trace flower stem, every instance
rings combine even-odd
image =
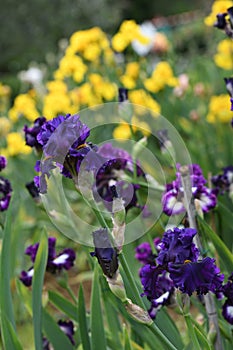
[[[190,181],[190,172],[188,166],[182,166],[180,169],[182,185],[184,190],[184,204],[187,211],[188,218],[190,227],[191,227],[197,230],[196,215],[193,196],[192,195],[192,185]],[[214,344],[215,350],[223,350],[223,347],[220,332],[216,307],[214,301],[213,296],[209,291],[204,297],[205,302],[205,306],[209,322],[209,329],[214,328],[216,332],[216,339]],[[194,238],[194,242],[201,253],[203,250],[200,238],[197,231],[197,233]]]

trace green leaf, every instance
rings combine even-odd
[[[102,314],[102,310],[100,300],[99,276],[98,269],[98,265],[96,264],[94,273],[94,277],[93,281],[91,299],[91,336],[92,350],[106,350],[105,328],[104,327]]]
[[[2,335],[4,347],[5,349],[14,350],[23,350],[22,346],[19,341],[18,338],[18,337],[11,323],[6,316],[5,313],[2,312],[1,317],[1,325]]]
[[[207,237],[214,245],[219,255],[221,260],[229,274],[232,273],[233,269],[233,256],[226,245],[224,243],[219,237],[212,229],[202,218],[198,216],[197,219],[199,228],[202,234],[202,235],[207,236]]]
[[[69,317],[77,322],[78,322],[78,309],[77,305],[73,305],[70,301],[66,299],[61,295],[55,292],[51,291],[49,291],[49,301],[52,303],[60,310]]]
[[[46,336],[51,343],[52,343],[54,350],[59,350],[63,349],[68,350],[73,350],[74,348],[66,334],[61,330],[59,326],[54,320],[46,311],[45,309],[42,309],[43,315],[43,329]]]
[[[203,350],[213,350],[213,346],[210,344],[209,343],[207,339],[207,335],[204,331],[202,327],[193,319],[192,318],[193,327],[194,325],[194,330],[198,339],[198,340],[201,345]]]
[[[12,205],[9,206],[4,227],[3,236],[2,246],[1,261],[1,267],[0,286],[1,290],[0,297],[0,302],[2,313],[4,313],[14,329],[15,329],[15,323],[13,307],[11,289],[11,234],[12,230],[11,226],[12,218]]]
[[[34,268],[34,273],[32,283],[32,298],[33,320],[34,333],[35,349],[38,350],[42,350],[42,295],[44,276],[46,268],[48,255],[48,242],[47,235],[44,229],[42,231],[41,238],[35,261]]]
[[[131,344],[130,341],[129,335],[126,327],[124,325],[124,350],[132,350]]]
[[[88,332],[87,320],[86,316],[86,312],[85,303],[82,285],[80,285],[79,292],[79,299],[78,314],[79,324],[79,328],[81,339],[82,345],[84,350],[91,350],[90,340]]]

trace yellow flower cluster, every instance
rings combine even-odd
[[[174,75],[171,67],[169,63],[165,61],[162,61],[157,64],[153,72],[152,71],[152,76],[144,81],[144,85],[147,90],[153,93],[156,93],[161,90],[167,85],[173,87],[177,86],[179,84],[178,80]]]
[[[141,120],[140,120],[135,116],[133,116],[132,119],[131,123],[132,127],[132,131],[130,128],[130,125],[127,123],[123,121],[115,128],[113,132],[113,136],[115,139],[122,140],[126,140],[131,138],[132,136],[132,132],[134,133],[138,131],[139,131],[145,136],[149,136],[151,132],[150,126],[145,122]]]
[[[148,94],[145,90],[141,89],[137,89],[129,92],[129,101],[134,104],[137,105],[139,105],[148,108],[154,112],[153,114],[155,115],[160,113],[161,112],[161,108],[159,104],[152,98],[150,94]],[[139,110],[139,115],[140,113],[140,108]]]
[[[220,42],[217,47],[218,52],[217,53],[214,57],[214,62],[215,60],[216,65],[226,70],[232,70],[233,68],[233,41],[229,38],[230,39],[225,39]]]
[[[224,94],[216,96],[212,96],[209,105],[209,111],[207,117],[207,121],[211,123],[219,122],[226,123],[230,122],[232,118],[232,113],[230,110],[231,105],[229,95]]]
[[[14,156],[16,156],[20,154],[29,154],[32,152],[32,148],[30,147],[25,144],[25,141],[21,134],[17,132],[11,132],[6,136],[7,148],[3,149],[1,149],[1,154],[7,157]]]
[[[57,80],[48,82],[46,86],[48,90],[48,92],[45,96],[43,102],[43,115],[45,115],[47,119],[52,119],[55,115],[66,113],[66,111],[72,114],[77,112],[76,106],[73,105],[70,97],[68,93],[68,88],[64,81]]]
[[[210,14],[205,19],[205,24],[208,26],[213,26],[216,21],[216,18],[217,14],[222,13],[228,12],[227,11],[227,9],[233,6],[233,1],[225,0],[216,0],[213,4],[212,6],[212,10]]]
[[[72,55],[79,54],[85,59],[92,62],[97,61],[103,51],[109,48],[109,41],[106,34],[98,27],[94,27],[87,30],[78,31],[73,34],[70,39],[70,44],[66,51],[66,55]]]
[[[140,26],[133,20],[125,20],[121,25],[119,29],[118,33],[115,34],[112,39],[112,46],[114,50],[118,52],[122,52],[130,45],[133,40],[136,40],[145,45],[149,43],[149,38],[141,34],[140,30]]]
[[[39,117],[39,114],[36,107],[36,101],[34,97],[32,96],[34,92],[30,91],[26,94],[21,94],[19,95],[15,98],[13,107],[9,110],[9,117],[13,122],[17,122],[19,118],[23,116],[27,119],[32,122],[38,117]]]
[[[125,88],[130,89],[131,89],[135,88],[137,79],[139,75],[140,70],[140,66],[138,62],[131,62],[126,65],[126,68],[125,73],[120,79],[120,80]]]

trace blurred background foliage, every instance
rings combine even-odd
[[[0,40],[1,49],[0,62],[0,80],[4,81],[9,75],[9,73],[14,73],[26,68],[31,61],[51,63],[53,56],[59,51],[59,41],[63,38],[69,38],[72,33],[78,30],[98,26],[110,34],[116,32],[123,19],[134,19],[139,23],[160,16],[166,16],[178,13],[206,8],[206,13],[209,10],[211,1],[207,0],[198,0],[194,1],[180,0],[173,1],[167,0],[160,1],[140,0],[119,0],[115,2],[108,0],[39,0],[27,1],[7,0],[2,0],[1,4],[0,19],[1,23]],[[196,33],[201,38],[201,33]]]

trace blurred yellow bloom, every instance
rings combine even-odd
[[[209,105],[209,111],[207,117],[207,121],[211,123],[214,123],[218,121],[223,123],[227,123],[231,121],[232,117],[232,113],[230,110],[231,105],[229,95],[225,94],[224,94],[216,96],[212,96]]]
[[[127,75],[122,75],[124,76],[121,76],[120,80],[125,88],[130,89],[132,89],[136,87],[136,83],[134,79],[131,77]]]
[[[125,74],[134,79],[137,79],[139,74],[140,68],[140,66],[138,62],[131,62],[126,65],[126,70]]]
[[[23,116],[27,119],[32,122],[37,118],[39,117],[39,114],[36,108],[36,101],[31,97],[29,93],[27,94],[21,94],[16,97],[14,101],[13,107],[9,110],[9,118],[14,122],[15,122],[22,116]]]
[[[8,156],[16,156],[20,154],[29,154],[32,152],[32,148],[26,145],[25,142],[25,141],[21,134],[20,134],[16,132],[11,132],[13,133],[10,133],[6,136],[7,146],[4,153]]]
[[[223,0],[217,0],[213,3],[212,8],[212,10],[209,16],[206,17],[204,23],[208,26],[213,26],[216,21],[216,15],[220,13],[224,13],[227,12],[227,9],[233,6],[233,1]]]
[[[112,39],[112,46],[115,51],[120,52],[124,51],[129,44],[130,42],[130,40],[123,35],[125,34],[119,33],[118,33],[114,35]]]
[[[216,65],[224,69],[228,70],[232,70],[233,68],[233,41],[230,39],[224,39],[218,44],[217,48],[218,52],[217,53],[214,57],[214,62],[215,60]]]
[[[68,89],[66,84],[63,82],[59,80],[53,80],[55,81],[51,81],[47,82],[46,86],[49,92],[62,93],[66,93]]]
[[[0,82],[0,98],[3,97],[9,96],[11,94],[11,90],[9,86],[7,85],[5,85]]]
[[[90,61],[94,61],[100,56],[101,52],[109,47],[109,43],[106,34],[98,27],[93,27],[93,28],[76,32],[71,36],[70,40],[70,44],[66,51],[67,54],[73,54],[78,53],[82,54],[84,58]]]
[[[151,78],[149,78],[144,81],[144,85],[148,91],[155,93],[161,90],[167,85],[173,87],[177,86],[179,83],[178,79],[174,76],[172,69],[169,63],[165,61],[162,61],[157,64],[153,72]]]
[[[101,93],[104,99],[108,101],[112,101],[115,97],[117,97],[118,92],[116,84],[108,82],[104,82],[101,91]]]
[[[126,140],[131,138],[132,137],[131,130],[129,124],[123,121],[114,129],[113,133],[113,137],[116,139],[119,139]],[[143,135],[144,136],[148,136],[151,134],[151,130],[148,124],[145,122],[141,120],[140,120],[134,116],[132,118],[132,126],[133,132],[135,132],[140,131]]]
[[[128,123],[124,122],[123,121],[120,125],[115,128],[113,132],[113,136],[115,139],[119,139],[126,140],[131,138],[131,131]]]
[[[130,102],[134,103],[134,104],[143,106],[150,109],[154,112],[159,114],[161,110],[161,108],[159,104],[144,90],[142,89],[137,89],[139,90],[130,91],[129,94],[129,98]]]
[[[127,20],[123,21],[119,29],[118,33],[115,34],[112,39],[112,46],[114,50],[120,52],[124,51],[127,46],[134,40],[138,41],[142,44],[147,45],[150,40],[149,38],[141,34],[140,27],[134,20]]]
[[[82,81],[87,70],[87,66],[83,63],[83,61],[79,56],[75,55],[65,55],[60,61],[59,65],[59,69],[55,72],[55,79],[63,79],[66,77],[74,76],[73,77],[76,82],[80,82]]]
[[[89,61],[93,61],[97,60],[101,53],[101,49],[99,45],[97,43],[93,43],[89,45],[88,45],[84,51],[83,53],[83,57],[87,60]]]

